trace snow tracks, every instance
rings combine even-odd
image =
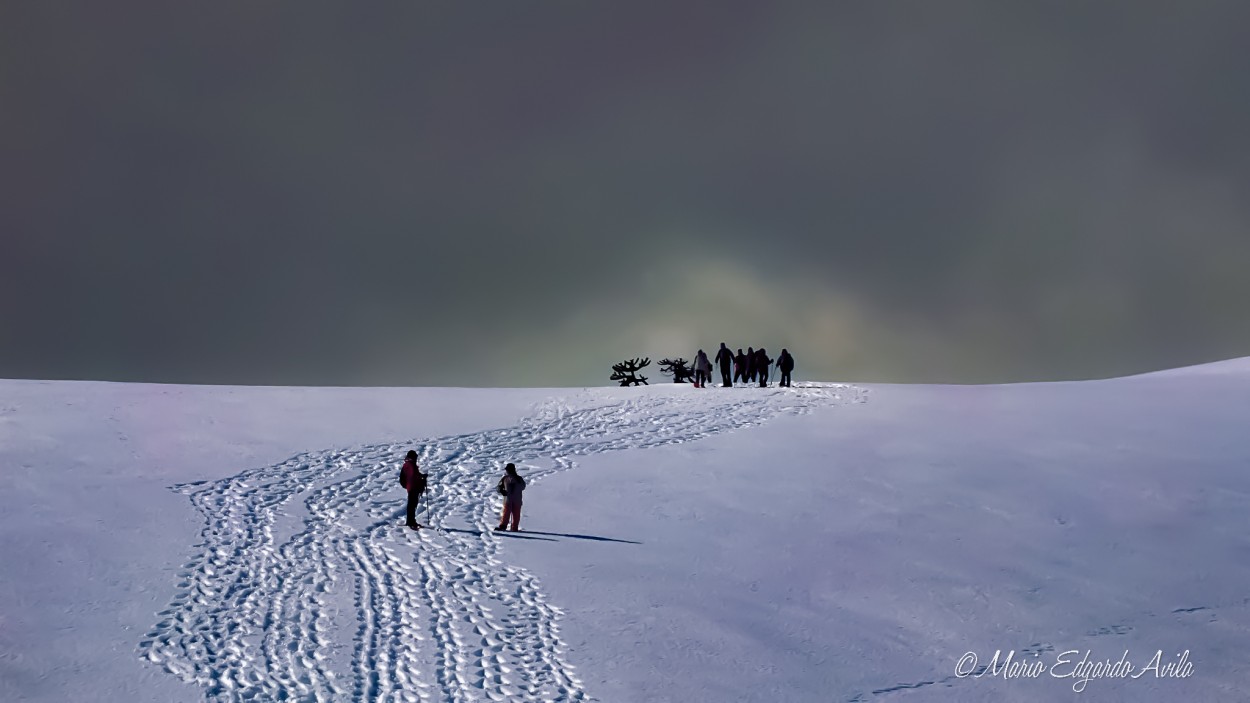
[[[631,399],[611,401],[588,391],[574,401],[552,400],[517,426],[469,434],[301,455],[273,466],[249,470],[228,479],[177,486],[207,518],[195,556],[179,571],[175,598],[138,646],[141,656],[188,682],[201,685],[209,699],[240,701],[591,701],[568,660],[558,633],[562,610],[548,602],[534,576],[501,560],[494,488],[504,462],[513,461],[530,482],[574,466],[573,457],[622,449],[640,449],[695,440],[827,405],[862,402],[864,391],[846,385],[814,384],[785,389],[692,389],[687,385],[639,389]],[[417,448],[423,469],[430,473],[430,521],[449,530],[412,532],[403,527],[403,497],[397,483],[398,463],[408,448]]]

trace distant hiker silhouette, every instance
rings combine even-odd
[[[705,387],[707,382],[711,377],[712,365],[704,351],[701,348],[697,353],[693,363],[695,371],[696,377],[695,387]]]
[[[768,383],[769,367],[773,360],[768,357],[765,349],[761,347],[756,353],[756,359],[755,370],[758,375],[760,387],[766,387]]]
[[[740,347],[734,359],[734,373],[733,382],[746,381],[746,356]]]
[[[400,475],[400,483],[407,491],[407,500],[406,525],[410,528],[416,530],[420,527],[415,518],[415,513],[419,500],[427,485],[427,475],[420,472],[417,463],[417,452],[410,450],[407,454]]]
[[[791,373],[795,364],[793,356],[784,347],[781,353],[777,360],[777,368],[780,374],[779,387],[791,387]]]
[[[722,376],[722,387],[731,387],[731,369],[734,359],[734,355],[724,342],[722,342],[716,357],[716,361]]]
[[[501,478],[496,490],[505,497],[501,521],[496,531],[505,530],[510,520],[511,524],[511,531],[518,531],[522,505],[522,494],[526,486],[524,479],[518,475],[514,463],[508,463],[505,468],[505,476]]]
[[[757,353],[752,347],[748,347],[746,357],[746,378],[747,382],[754,382],[756,378]]]

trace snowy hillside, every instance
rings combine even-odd
[[[1249,688],[1250,567],[1250,441],[1242,427],[1250,412],[1250,365],[1227,361],[1219,373],[1190,370],[1095,382],[976,387],[802,384],[792,389],[653,387],[577,389],[292,389],[0,381],[0,700],[194,700],[610,701],[1236,700]],[[428,520],[442,530],[408,531],[396,471],[407,449],[416,449],[432,479]],[[494,533],[500,503],[492,488],[509,460],[529,479],[520,533]],[[1078,661],[1127,661],[1112,674]],[[986,671],[998,649],[1017,666]]]

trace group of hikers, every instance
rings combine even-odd
[[[769,380],[769,368],[774,362],[763,347],[757,350],[749,347],[745,353],[739,348],[736,355],[722,342],[714,360],[720,371],[723,387],[731,387],[738,382],[753,383],[758,379],[759,387],[767,387]],[[695,375],[694,386],[702,388],[712,379],[713,363],[701,348],[697,353],[693,365]],[[778,386],[783,387],[791,387],[791,374],[795,366],[794,357],[784,348],[776,360],[776,366],[780,376]]]
[[[522,495],[527,483],[517,472],[514,463],[506,463],[505,473],[498,483],[496,490],[505,497],[503,512],[500,523],[494,530],[502,531],[508,528],[510,523],[510,531],[518,532],[522,505]],[[415,531],[423,527],[416,519],[416,510],[420,499],[427,487],[428,474],[420,472],[417,462],[418,454],[411,449],[406,455],[399,477],[401,486],[407,490],[406,526]]]
[[[780,377],[778,386],[789,387],[794,366],[794,357],[784,348],[776,360],[770,358],[764,348],[754,349],[749,347],[745,353],[739,348],[736,355],[722,342],[715,359],[721,374],[723,387],[731,387],[738,382],[751,383],[758,381],[760,387],[767,387],[769,380],[769,368],[775,361]],[[504,498],[503,514],[495,531],[518,531],[522,505],[522,495],[527,483],[517,472],[514,463],[506,463],[504,475],[497,484],[497,490]],[[407,493],[406,526],[415,531],[423,527],[416,519],[416,510],[420,499],[427,487],[428,474],[422,473],[417,463],[418,454],[411,450],[407,452],[399,477],[400,483]],[[703,388],[712,378],[713,363],[701,348],[697,353],[694,361],[695,387]]]

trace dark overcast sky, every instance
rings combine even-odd
[[[1078,2],[1028,3],[341,3],[3,3],[0,14],[0,376],[255,384],[602,385],[620,357],[684,355],[719,345],[789,347],[798,360],[797,378],[960,382],[1091,378],[1250,354],[1250,138],[1250,2]]]

